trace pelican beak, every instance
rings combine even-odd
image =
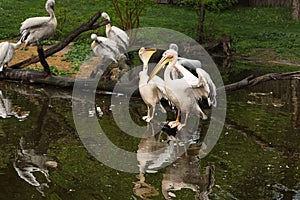
[[[163,56],[159,62],[157,64],[151,73],[148,79],[147,84],[163,67],[164,69],[164,67],[167,63],[171,61],[171,57],[170,57],[167,55],[163,55]]]
[[[157,51],[156,50],[155,48],[146,48],[142,47],[139,51],[139,54],[142,58],[144,63],[148,63],[153,54]]]

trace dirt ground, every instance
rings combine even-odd
[[[49,65],[50,66],[54,66],[60,71],[70,72],[71,70],[72,64],[73,63],[65,61],[67,52],[71,49],[73,43],[70,43],[69,45],[62,50],[47,58],[46,59]],[[16,50],[13,58],[9,65],[10,66],[34,56],[38,55],[36,46],[30,46],[29,45],[28,50],[23,50],[24,44],[22,44],[20,48]],[[84,63],[80,66],[80,69],[78,73],[70,75],[71,77],[84,78],[89,77],[92,71],[95,67],[100,62],[99,57],[93,57],[91,60]],[[27,67],[30,68],[41,68],[42,70],[42,65],[38,62]],[[44,50],[48,49],[48,48],[52,46],[43,46]],[[15,43],[18,41],[10,41],[9,42]]]
[[[58,52],[52,56],[51,56],[46,59],[50,67],[51,66],[56,66],[58,70],[66,71],[70,71],[71,69],[72,63],[70,62],[65,61],[66,55],[70,48],[70,46],[67,46],[66,48],[59,52]],[[23,50],[24,44],[22,44],[20,48],[16,50],[14,56],[12,60],[9,64],[9,66],[27,59],[33,56],[34,56],[38,55],[36,46],[30,46],[29,45],[28,50]],[[28,66],[31,67],[42,67],[40,63],[35,63],[35,64]],[[45,50],[51,46],[44,46],[44,50]],[[9,41],[15,43],[18,41]]]

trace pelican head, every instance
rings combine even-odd
[[[91,39],[94,41],[98,40],[97,39],[97,35],[95,34],[91,34]]]
[[[45,7],[47,11],[52,10],[54,11],[55,0],[47,0],[46,5],[45,3]]]
[[[178,51],[178,45],[174,43],[172,43],[169,45],[169,49],[172,49],[176,51],[177,53]]]
[[[108,20],[109,22],[110,20],[110,19],[109,15],[105,12],[104,11],[101,15],[103,18]]]
[[[149,61],[151,57],[156,51],[156,49],[154,48],[147,48],[141,47],[138,53],[140,58],[144,64],[147,64]]]
[[[167,50],[163,53],[161,60],[157,63],[157,64],[151,73],[149,77],[148,82],[168,63],[171,63],[172,66],[175,66],[177,60],[177,56],[178,56],[176,51],[173,49],[169,49]]]
[[[96,45],[100,43],[98,39],[98,36],[95,34],[91,34],[91,38],[93,41],[91,45],[92,50],[93,49],[97,46]]]

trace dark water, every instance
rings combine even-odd
[[[96,142],[91,138],[82,139],[77,133],[74,123],[72,111],[72,91],[68,91],[9,83],[1,83],[0,110],[0,199],[15,199],[19,200],[36,199],[76,199],[80,200],[93,199],[164,199],[168,196],[177,199],[300,199],[300,176],[299,172],[300,160],[300,100],[300,80],[267,82],[248,89],[238,91],[227,94],[227,116],[224,129],[215,147],[205,158],[199,159],[199,155],[203,147],[201,141],[209,122],[200,121],[199,130],[180,137],[180,142],[168,141],[168,134],[172,134],[171,130],[160,131],[161,125],[158,120],[148,125],[140,119],[146,112],[146,108],[140,98],[132,98],[130,102],[130,111],[132,120],[145,128],[143,133],[147,138],[136,138],[128,135],[118,128],[112,114],[111,95],[100,94],[96,95],[96,103],[83,102],[76,104],[82,112],[77,114],[90,118],[95,118],[108,138],[118,147],[135,153],[137,162],[129,166],[137,169],[141,173],[127,173],[110,168],[97,160],[93,155],[112,157],[117,156],[114,152],[102,152],[101,145],[105,148],[106,143]],[[91,147],[98,144],[99,152],[88,152],[82,142]],[[168,117],[175,119],[175,113],[169,111]],[[83,122],[82,126],[87,126],[87,134],[89,133],[88,124]],[[186,153],[177,153],[186,148]]]

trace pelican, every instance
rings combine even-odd
[[[122,53],[125,53],[126,51],[127,46],[129,46],[129,38],[126,32],[119,28],[115,26],[111,26],[110,22],[110,18],[108,14],[105,12],[104,12],[101,14],[103,18],[109,21],[109,22],[106,26],[106,37],[112,40],[114,40],[117,44],[119,48]]]
[[[117,46],[116,42],[108,38],[104,37],[98,36],[95,34],[91,34],[91,38],[93,41],[91,45],[92,49],[95,54],[96,55],[100,57],[104,57],[109,59],[117,63],[117,59],[120,57],[120,53],[117,47]]]
[[[147,106],[147,115],[141,118],[147,122],[150,122],[153,118],[154,117],[155,109],[156,104],[159,104],[161,108],[164,113],[166,112],[162,105],[160,103],[161,98],[165,96],[166,93],[164,87],[164,82],[160,77],[156,76],[153,77],[151,81],[147,83],[148,79],[149,79],[148,72],[148,63],[151,57],[156,51],[156,49],[147,49],[143,47],[139,49],[139,56],[140,58],[143,63],[143,69],[139,74],[139,91],[142,98],[144,102]],[[150,110],[151,109],[152,106],[152,115]]]
[[[196,70],[198,68],[202,68],[202,63],[198,60],[185,58],[183,57],[179,57],[179,55],[177,59],[179,64],[187,68],[192,70]],[[174,50],[178,53],[178,45],[174,43],[172,43],[169,45],[169,49],[173,49]]]
[[[216,89],[208,74],[200,68],[197,69],[198,78],[177,62],[178,53],[173,49],[169,49],[164,52],[161,59],[151,73],[148,80],[149,82],[168,62],[168,65],[164,73],[165,88],[168,99],[175,105],[178,110],[177,119],[168,123],[171,128],[177,127],[178,131],[179,130],[186,125],[189,114],[192,110],[199,114],[202,119],[207,119],[207,117],[203,111],[202,111],[197,102],[197,99],[204,97],[208,99],[213,99],[208,101],[210,105],[216,105],[215,96],[214,92],[210,91],[209,83],[213,84],[212,88]],[[182,78],[175,79],[171,79],[170,73],[174,67],[182,74]],[[185,117],[184,124],[180,123],[180,118],[181,112],[185,112]]]
[[[174,73],[174,71],[179,70],[178,67],[180,68],[180,72],[183,71],[186,77],[187,76],[188,76],[190,80],[196,80],[197,78],[190,73],[186,70],[184,69],[188,68],[192,70],[195,70],[199,78],[198,78],[197,86],[192,86],[195,87],[200,86],[201,82],[204,81],[207,83],[210,91],[210,98],[208,98],[208,102],[209,106],[213,106],[216,107],[216,89],[215,85],[211,79],[209,74],[204,70],[202,68],[202,63],[198,60],[190,59],[182,57],[177,56],[177,64],[176,70],[172,70],[173,79],[178,78],[178,74]],[[178,48],[177,44],[173,43],[169,44],[169,49],[173,49],[174,50],[178,53]],[[182,69],[182,65],[184,67],[186,67]]]
[[[54,12],[54,7],[55,1],[53,0],[47,0],[45,7],[47,11],[50,15],[49,17],[35,17],[29,18],[22,22],[22,25],[20,29],[20,32],[22,36],[21,38],[22,42],[25,42],[25,48],[29,45],[33,43],[37,43],[38,44],[43,40],[44,40],[48,39],[51,35],[55,33],[57,22]]]
[[[8,64],[12,59],[13,58],[15,49],[19,48],[22,42],[20,39],[17,43],[4,42],[0,43],[0,72],[4,70],[3,69],[4,65],[8,66]]]

